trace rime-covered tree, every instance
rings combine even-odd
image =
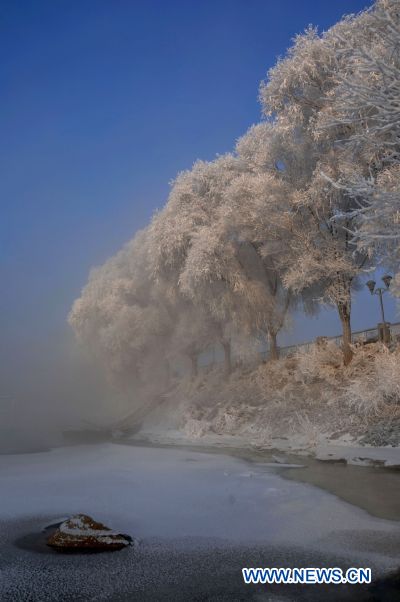
[[[398,0],[379,0],[370,10],[345,18],[322,35],[312,28],[297,37],[286,55],[270,71],[259,92],[266,121],[254,126],[239,140],[234,151],[209,162],[197,161],[190,170],[180,173],[174,181],[165,207],[155,215],[150,225],[104,265],[92,271],[88,283],[73,307],[69,318],[79,338],[89,346],[115,377],[144,382],[164,361],[187,355],[196,374],[198,355],[217,341],[224,348],[226,373],[232,371],[231,341],[268,334],[272,356],[278,356],[277,337],[291,308],[301,300],[307,310],[318,300],[335,305],[342,323],[344,360],[351,361],[351,297],[363,271],[375,258],[392,256],[399,262],[400,110],[400,13]]]
[[[155,279],[181,296],[182,304],[190,299],[192,304],[201,308],[207,307],[215,326],[214,330],[224,350],[226,370],[231,370],[230,330],[233,316],[225,311],[220,310],[224,302],[219,296],[221,291],[198,288],[195,294],[186,277],[197,253],[203,253],[199,248],[216,227],[224,199],[224,192],[230,181],[235,178],[240,170],[240,163],[230,154],[219,157],[213,162],[196,161],[192,169],[179,174],[173,185],[165,208],[155,216],[150,227],[151,252],[150,258],[152,269]],[[204,275],[211,268],[204,263],[200,267]]]
[[[191,373],[192,379],[198,375],[199,361],[199,356],[213,345],[218,343],[220,339],[218,335],[218,324],[212,318],[207,311],[198,306],[196,306],[189,301],[185,300],[181,302],[170,345],[169,354],[172,362],[178,361],[182,356],[188,358],[190,362]]]
[[[100,361],[113,380],[119,383],[140,383],[143,379],[143,373],[150,369],[149,362],[160,375],[164,369],[160,364],[166,351],[172,331],[173,322],[168,304],[162,301],[162,296],[152,280],[149,269],[148,254],[148,231],[141,231],[118,253],[102,266],[92,270],[87,284],[71,309],[69,320],[77,336]]]
[[[278,356],[277,335],[284,325],[289,308],[294,305],[296,298],[292,291],[283,285],[283,281],[287,268],[287,256],[288,232],[280,226],[280,216],[288,210],[288,198],[290,191],[285,181],[277,159],[278,149],[276,129],[273,125],[265,122],[252,127],[237,143],[236,152],[244,167],[243,173],[233,181],[226,191],[226,208],[224,212],[224,227],[229,238],[235,240],[242,257],[242,263],[247,266],[248,277],[257,284],[259,291],[258,298],[260,306],[256,324],[260,332],[266,333],[270,344],[270,357],[275,360]]]
[[[318,121],[324,112],[337,85],[338,74],[343,69],[342,38],[352,35],[353,44],[357,39],[360,22],[366,17],[347,18],[319,37],[315,29],[310,29],[296,39],[288,54],[269,72],[267,81],[262,84],[260,96],[265,114],[273,116],[289,151],[282,155],[282,171],[288,171],[288,180],[292,188],[292,206],[290,212],[282,218],[287,220],[291,238],[292,265],[285,277],[285,284],[293,290],[300,291],[304,287],[319,285],[323,292],[321,299],[336,305],[342,325],[344,359],[347,364],[351,359],[351,291],[358,283],[358,278],[367,261],[366,254],[356,249],[350,233],[353,226],[355,200],[347,191],[335,186],[333,182],[340,169],[341,152],[337,148],[335,135],[319,136]]]
[[[352,21],[353,32],[357,32],[357,43],[354,43],[354,35],[345,36],[338,30],[335,35],[341,47],[341,69],[337,74],[337,85],[331,94],[325,110],[321,115],[318,124],[321,134],[336,138],[341,154],[340,170],[335,183],[339,189],[346,190],[354,199],[353,212],[354,232],[361,248],[398,262],[400,258],[400,100],[400,6],[398,0],[379,0],[373,8]]]

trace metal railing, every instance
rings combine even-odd
[[[378,327],[352,332],[352,343],[355,344],[367,344],[366,343],[378,341],[379,337]],[[313,345],[317,342],[314,340],[279,348],[279,356],[282,358],[292,356],[297,352],[301,350],[306,352],[310,350]],[[396,341],[400,341],[400,322],[388,324],[390,329],[390,334],[392,342]],[[343,339],[342,335],[330,336],[322,337],[325,341],[332,341],[339,347],[342,343]],[[222,363],[223,359],[213,359],[215,360],[204,363],[201,367],[202,370],[207,371],[211,369],[213,365]],[[260,351],[259,355],[265,361],[269,355],[269,349]]]
[[[363,344],[377,341],[379,337],[378,327],[352,332],[352,344]],[[280,356],[285,357],[292,355],[299,350],[310,351],[311,346],[315,344],[315,340],[306,342],[280,348]],[[390,328],[391,341],[399,340],[400,336],[400,322],[396,323],[388,324]],[[330,336],[323,337],[325,340],[334,342],[338,346],[342,345],[343,335],[337,335],[329,337]],[[269,352],[263,352],[267,355]]]

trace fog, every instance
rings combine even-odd
[[[79,347],[66,326],[61,332],[60,337],[53,340],[32,342],[20,348],[14,346],[13,353],[2,358],[1,377],[2,388],[0,396],[1,412],[1,443],[2,451],[12,450],[21,451],[62,443],[62,430],[77,428],[91,427],[95,428],[110,424],[119,413],[124,411],[124,404],[116,391],[111,389],[101,371]]]
[[[72,303],[74,292],[73,287],[63,302],[63,310],[57,319],[57,328],[49,329],[31,307],[28,300],[18,299],[30,314],[29,322],[25,324],[26,340],[21,337],[17,325],[14,332],[19,334],[13,338],[9,326],[15,320],[11,307],[4,309],[4,323],[8,322],[9,335],[3,339],[0,351],[0,396],[1,446],[3,450],[10,449],[23,450],[62,442],[60,434],[64,429],[109,427],[141,403],[133,389],[122,391],[111,386],[103,370],[77,342],[67,321],[66,307]],[[281,337],[282,345],[309,340],[323,332],[328,335],[335,335],[341,331],[335,311],[323,311],[318,317],[308,318],[300,314],[295,315],[289,330],[283,332]],[[364,292],[356,294],[354,305],[354,328],[359,329],[374,326],[371,316],[378,313],[377,299],[372,299]],[[385,299],[385,307],[389,321],[397,321],[398,317],[395,302],[390,296]],[[39,318],[42,324],[44,336],[40,338],[37,333]],[[215,353],[216,359],[222,360],[222,352]],[[191,369],[187,362],[182,363],[185,370]],[[210,361],[212,354],[201,361]]]

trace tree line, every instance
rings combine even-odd
[[[286,55],[276,63],[260,86],[259,96],[264,117],[238,140],[233,151],[208,162],[197,160],[191,169],[179,174],[172,184],[166,205],[118,254],[91,272],[88,283],[72,307],[69,320],[79,339],[86,343],[114,378],[138,382],[151,378],[155,368],[163,365],[166,372],[177,357],[188,357],[195,375],[200,352],[218,344],[223,348],[226,374],[232,370],[232,346],[242,339],[269,338],[271,359],[278,357],[277,336],[296,307],[312,313],[323,303],[336,307],[343,331],[343,353],[345,365],[351,361],[351,299],[364,273],[381,262],[397,271],[400,243],[400,0],[379,0],[369,10],[345,17],[322,35],[313,27],[296,37]]]

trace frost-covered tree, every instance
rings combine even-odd
[[[198,367],[199,356],[213,345],[218,344],[220,338],[218,335],[218,324],[212,318],[208,312],[186,300],[181,300],[178,314],[170,344],[169,355],[173,363],[183,357],[189,358],[192,378],[195,378],[198,374]]]
[[[319,118],[324,112],[337,85],[337,77],[342,68],[342,37],[353,35],[353,43],[357,38],[356,17],[344,20],[320,37],[314,29],[310,29],[296,39],[286,58],[282,59],[269,73],[267,81],[262,84],[260,95],[265,114],[273,116],[288,149],[282,156],[281,165],[282,171],[288,171],[288,182],[291,186],[291,210],[281,218],[287,222],[291,237],[292,264],[285,278],[285,284],[294,291],[318,284],[322,291],[321,299],[334,304],[337,308],[342,325],[344,359],[347,364],[351,359],[351,293],[367,260],[366,254],[356,250],[350,231],[353,227],[355,200],[347,191],[335,186],[333,182],[340,169],[341,153],[337,150],[335,133],[321,137],[318,126]]]
[[[276,336],[284,324],[288,309],[294,298],[292,292],[283,286],[283,247],[288,243],[278,233],[273,213],[283,211],[288,191],[274,160],[273,145],[273,128],[265,123],[252,128],[238,143],[235,156],[215,161],[209,187],[202,188],[214,197],[207,207],[211,209],[208,220],[203,220],[193,228],[182,268],[179,275],[179,284],[181,291],[201,307],[206,307],[209,313],[220,326],[221,342],[225,352],[226,370],[230,370],[230,339],[233,331],[255,337],[265,334],[269,337],[272,357],[276,358],[278,354]],[[193,198],[186,197],[186,210]],[[215,204],[215,195],[219,198]]]
[[[155,215],[149,229],[151,249],[150,260],[153,273],[156,279],[168,281],[177,285],[194,235],[204,226],[209,226],[213,221],[221,205],[224,190],[231,180],[236,176],[239,166],[233,155],[229,154],[218,157],[214,162],[196,161],[191,169],[181,172],[172,184],[171,190],[165,207]]]
[[[258,311],[257,322],[257,329],[268,336],[270,347],[270,357],[275,360],[278,356],[277,335],[285,323],[289,308],[294,306],[296,297],[290,289],[284,286],[283,281],[287,268],[286,261],[287,257],[288,231],[279,226],[280,216],[289,209],[288,198],[290,192],[280,169],[277,150],[276,131],[273,125],[264,122],[250,128],[248,132],[238,141],[236,149],[237,155],[244,167],[243,173],[233,181],[226,191],[226,207],[224,213],[224,227],[227,237],[236,241],[249,278],[257,284],[259,290],[258,297],[260,307]]]
[[[231,361],[231,340],[233,332],[246,332],[249,337],[255,335],[257,320],[263,310],[263,293],[259,281],[250,277],[240,245],[234,240],[230,240],[223,236],[220,222],[216,221],[208,227],[203,227],[194,238],[183,270],[180,277],[180,287],[183,294],[192,300],[193,304],[200,308],[204,308],[215,323],[215,328],[224,351],[226,373],[229,374],[232,368]]]
[[[206,265],[206,248],[209,242],[215,241],[215,234],[224,197],[224,192],[230,181],[235,178],[240,170],[240,163],[230,154],[219,157],[213,162],[196,161],[192,169],[179,174],[173,185],[165,208],[155,216],[150,227],[151,252],[150,257],[152,272],[156,281],[162,283],[180,297],[183,304],[187,300],[202,310],[206,307],[214,323],[214,329],[224,350],[227,373],[231,368],[230,330],[235,317],[233,305],[223,307],[227,302],[220,289],[211,290],[207,287],[198,287],[195,292],[188,280],[188,274],[196,274],[192,267],[196,264],[206,277],[211,267]],[[195,261],[196,257],[200,259],[200,264]]]
[[[144,373],[152,367],[161,375],[163,371],[162,359],[165,355],[172,331],[173,322],[170,309],[152,280],[149,269],[148,254],[148,231],[140,232],[118,253],[102,266],[92,270],[87,284],[71,309],[69,320],[78,338],[99,360],[113,380],[119,383],[141,383]]]
[[[269,72],[259,91],[266,121],[252,127],[238,142],[234,151],[209,162],[197,161],[192,168],[177,175],[164,208],[154,216],[148,228],[139,234],[108,262],[92,271],[89,281],[71,310],[70,321],[79,338],[90,347],[115,378],[142,383],[166,361],[172,362],[183,355],[189,358],[195,376],[199,354],[217,342],[223,347],[227,374],[232,370],[232,341],[256,339],[261,333],[269,337],[272,358],[278,355],[277,337],[294,305],[302,301],[306,311],[313,308],[317,300],[335,305],[342,323],[345,364],[351,360],[351,297],[363,271],[379,256],[400,258],[400,199],[400,117],[400,13],[398,0],[379,0],[370,10],[345,18],[321,36],[313,27],[297,37],[286,55]]]
[[[400,6],[398,0],[378,0],[371,10],[362,14],[351,22],[352,35],[346,36],[339,30],[333,34],[341,48],[341,68],[336,75],[337,85],[330,95],[329,101],[319,120],[319,127],[323,135],[334,136],[342,155],[340,170],[336,183],[338,187],[347,191],[355,200],[353,217],[359,217],[354,222],[354,229],[360,246],[371,253],[376,252],[392,259],[400,259],[400,102]]]

